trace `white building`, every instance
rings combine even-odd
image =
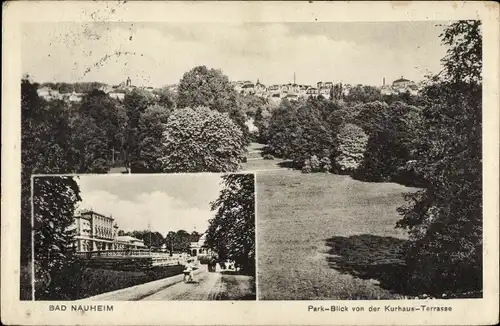
[[[191,256],[196,257],[199,259],[202,258],[206,258],[212,254],[212,252],[206,245],[206,233],[203,233],[200,237],[197,242],[191,242],[190,245],[190,252]]]
[[[111,216],[106,216],[91,210],[84,210],[76,215],[74,218],[73,228],[76,232],[75,239],[76,252],[101,251],[127,249],[140,249],[145,247],[143,240],[128,236],[118,236],[118,227]]]

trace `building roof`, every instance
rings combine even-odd
[[[82,209],[76,213],[75,216],[81,216],[90,214],[97,215],[101,217],[108,218],[106,219],[114,220],[114,218],[110,216],[108,216],[98,213],[95,211],[91,209]]]
[[[402,77],[401,78],[394,81],[393,84],[396,83],[403,82],[407,82],[411,81]]]
[[[130,236],[126,235],[127,236],[118,236],[117,239],[118,241],[133,242],[143,242],[143,240],[135,238],[135,237]]]

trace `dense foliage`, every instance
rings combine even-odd
[[[164,239],[161,233],[156,231],[157,232],[148,231],[150,230],[141,230],[143,231],[139,231],[125,232],[118,234],[121,235],[126,235],[131,236],[135,238],[143,240],[146,247],[161,248],[161,247],[164,243]]]
[[[166,124],[168,120],[170,112],[165,108],[159,105],[154,105],[147,108],[141,115],[139,119],[138,129],[140,130],[138,137],[138,146],[140,149],[140,156],[135,160],[134,167],[134,172],[157,173],[162,170],[160,161],[159,160],[162,156],[162,139]]]
[[[221,113],[228,113],[233,122],[240,128],[243,134],[247,143],[249,135],[247,126],[245,125],[246,119],[245,113],[238,107],[237,94],[229,81],[228,77],[223,74],[220,70],[214,69],[209,69],[204,66],[197,66],[184,74],[179,84],[178,89],[177,108],[189,108],[207,107],[210,109],[215,110]]]
[[[70,93],[74,92],[79,93],[87,93],[100,88],[101,87],[106,85],[99,82],[80,82],[72,83],[56,82],[58,83],[47,82],[40,85],[43,87],[50,87],[51,89],[59,91],[62,94]]]
[[[160,159],[162,171],[167,172],[216,172],[237,171],[245,155],[245,144],[242,131],[227,115],[207,108],[200,107],[195,109],[188,108],[175,110],[169,118],[164,131],[161,150],[163,155]]]
[[[72,288],[66,275],[75,271],[79,267],[73,254],[75,250],[73,241],[74,231],[72,227],[76,205],[81,200],[79,186],[72,177],[34,177],[33,182],[33,200],[35,277],[37,281],[35,289],[35,299],[47,300],[66,299],[60,297],[61,293],[67,293]]]
[[[450,25],[442,35],[443,42],[450,46],[443,62],[445,69],[441,75],[433,79],[433,83],[426,89],[425,96],[426,102],[419,136],[416,140],[417,155],[414,167],[417,172],[424,177],[428,184],[425,190],[407,196],[407,205],[399,209],[403,216],[397,226],[407,229],[411,235],[412,244],[407,256],[408,269],[411,281],[432,293],[447,291],[458,293],[468,291],[480,291],[482,287],[482,180],[481,132],[482,88],[480,71],[482,47],[479,21],[460,21]]]
[[[255,215],[254,176],[251,174],[231,174],[222,176],[224,188],[222,189],[218,198],[211,204],[211,208],[215,213],[215,217],[210,220],[210,224],[207,233],[207,246],[216,252],[220,261],[231,260],[245,273],[255,276]]]
[[[68,141],[69,127],[70,122],[69,113],[59,101],[49,104],[38,96],[37,91],[38,85],[30,82],[27,78],[21,81],[21,126],[22,130],[21,139],[21,257],[21,264],[26,267],[32,259],[32,242],[31,233],[32,229],[31,202],[31,174],[44,173],[65,173],[77,171],[76,170],[71,158]],[[20,282],[21,299],[31,299],[31,285],[24,282]]]
[[[188,252],[190,249],[190,243],[195,242],[191,234],[184,230],[178,230],[177,232],[171,231],[168,232],[164,240],[167,250],[172,254],[175,252]]]
[[[357,170],[363,162],[364,155],[368,141],[368,137],[361,127],[348,123],[343,125],[342,125],[337,136],[337,146],[334,163],[335,171],[341,174],[351,173]]]
[[[334,101],[325,100],[321,98],[317,99],[313,98],[305,102],[289,102],[285,100],[281,103],[279,107],[273,111],[269,124],[267,134],[269,151],[275,156],[292,160],[297,168],[301,168],[305,165],[306,161],[310,162],[312,157],[315,156],[326,164],[332,159],[336,148],[336,136],[339,128],[343,121],[343,116],[336,113],[344,108],[338,103]],[[314,168],[310,171],[307,166],[303,172],[314,172]],[[323,168],[319,168],[318,171],[323,170]]]
[[[343,98],[349,102],[358,102],[365,103],[377,101],[381,100],[382,96],[380,90],[372,86],[358,85],[350,89],[349,93]]]
[[[124,102],[128,118],[126,150],[127,154],[127,162],[131,172],[142,172],[144,164],[141,159],[141,133],[145,131],[140,126],[141,117],[147,108],[155,104],[154,96],[148,92],[139,89],[135,89],[125,95]]]

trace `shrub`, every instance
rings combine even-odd
[[[332,168],[331,160],[327,157],[322,157],[320,161],[319,173],[320,172],[330,172]]]
[[[338,142],[337,149],[334,161],[336,171],[340,173],[350,173],[357,170],[363,161],[364,155],[368,141],[368,137],[361,127],[359,127],[353,124],[346,124],[341,127],[337,137]]]
[[[310,165],[312,172],[318,172],[320,168],[320,161],[316,155],[314,155],[309,158]]]
[[[311,163],[309,159],[307,159],[304,163],[304,164],[301,170],[303,174],[304,173],[310,173],[312,172]]]
[[[274,160],[274,156],[270,154],[267,154],[267,153],[263,155],[263,159],[266,160]]]
[[[193,109],[189,108],[174,110],[165,126],[162,142],[162,156],[159,160],[163,172],[225,172],[236,171],[245,157],[245,140],[241,129],[225,114],[203,107]]]

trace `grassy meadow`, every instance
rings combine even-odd
[[[257,246],[259,299],[266,300],[353,299],[394,299],[403,297],[404,290],[398,283],[398,276],[402,271],[402,251],[405,245],[405,232],[394,227],[399,217],[395,209],[404,203],[402,193],[418,190],[391,183],[370,183],[357,181],[347,176],[321,173],[305,174],[288,169],[258,173],[257,178],[258,241]],[[257,161],[266,166],[273,165],[273,161]]]

